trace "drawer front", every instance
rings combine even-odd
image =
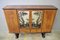
[[[4,10],[6,18],[7,24],[8,24],[9,32],[18,33],[19,33],[19,28],[17,16],[16,12],[17,14],[16,10]]]

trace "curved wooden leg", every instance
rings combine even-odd
[[[45,33],[41,33],[43,38],[45,38]]]
[[[15,33],[16,39],[19,38],[19,33]]]

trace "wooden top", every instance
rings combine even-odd
[[[56,10],[58,9],[54,6],[50,5],[8,5],[3,8],[4,9],[15,9],[26,10],[31,10],[29,9],[36,10],[45,10],[43,9],[47,10],[46,9],[52,10]]]

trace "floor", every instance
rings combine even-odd
[[[24,33],[26,34],[20,33],[20,34],[18,39],[16,39],[14,34],[7,34],[6,36],[4,35],[0,35],[0,40],[60,40],[60,32],[54,32],[50,33],[46,33],[45,37],[46,36],[45,38],[42,38],[41,33],[33,33],[29,34],[28,32],[28,34]]]

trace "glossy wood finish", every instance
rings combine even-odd
[[[56,15],[56,10],[44,10],[44,15],[42,28],[42,32],[51,32],[54,20],[54,19]]]
[[[41,33],[47,32],[51,32],[53,24],[55,17],[57,9],[56,7],[52,6],[38,6],[40,5],[36,6],[38,5],[34,6],[36,5],[32,6],[34,5],[29,6],[25,5],[26,6],[21,5],[23,6],[17,6],[13,5],[15,6],[7,6],[3,8],[5,13],[6,18],[9,30],[9,32],[14,33],[19,33],[20,32],[25,33],[23,32],[28,33],[42,32]],[[20,28],[19,24],[20,25],[19,23],[18,12],[18,11],[29,11],[29,28]],[[31,26],[32,22],[32,11],[42,11],[43,13],[42,23],[40,28],[32,28],[32,24]]]
[[[19,28],[17,16],[16,12],[17,14],[16,10],[4,10],[7,23],[9,31],[10,32],[15,33],[19,33]]]

